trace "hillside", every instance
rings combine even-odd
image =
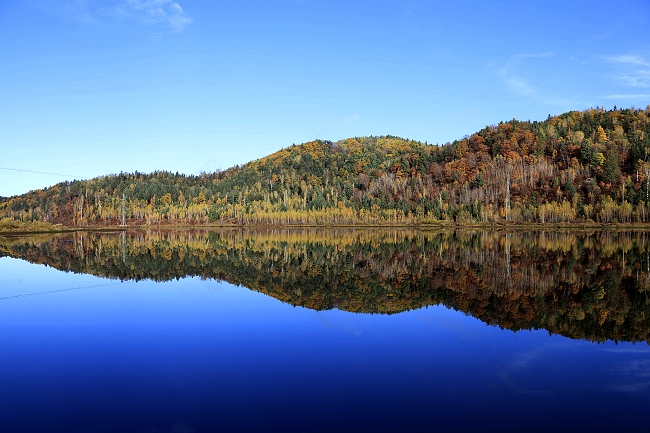
[[[515,223],[614,222],[647,222],[650,198],[650,119],[650,106],[645,109],[593,109],[569,112],[540,122],[510,121],[487,127],[452,143],[435,145],[389,136],[352,138],[335,142],[317,140],[283,149],[266,157],[222,171],[195,176],[163,172],[108,175],[85,181],[64,182],[43,190],[34,191],[0,202],[0,218],[58,223],[70,226],[121,225],[123,214],[127,225],[232,223],[243,224],[389,224],[449,222],[462,223],[496,223],[509,220]]]

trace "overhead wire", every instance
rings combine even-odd
[[[50,291],[47,291],[31,293],[15,295],[3,297],[0,297],[0,301],[35,296],[57,293],[76,290],[92,288],[99,287],[116,285],[120,284],[124,284],[126,282],[120,282],[102,284],[85,286],[54,290]]]
[[[6,170],[20,172],[49,175],[65,177],[79,179],[90,179],[90,177],[80,176],[69,174],[46,172],[31,170],[20,169],[5,167],[0,167],[0,170]]]

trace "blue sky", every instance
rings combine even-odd
[[[542,120],[551,114],[597,106],[646,107],[650,102],[650,2],[642,0],[600,2],[586,1],[404,1],[268,0],[264,1],[142,0],[28,0],[0,3],[0,168],[0,195],[7,196],[51,185],[63,180],[111,173],[162,170],[198,174],[241,164],[287,146],[319,138],[333,141],[353,136],[390,134],[435,143],[448,142],[505,119]],[[40,174],[17,170],[55,173]]]

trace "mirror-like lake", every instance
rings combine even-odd
[[[151,432],[276,431],[289,432],[428,431],[598,431],[643,427],[642,416],[650,401],[650,232],[537,232],[365,230],[187,231],[74,232],[65,234],[0,237],[0,432]]]

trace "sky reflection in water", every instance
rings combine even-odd
[[[650,349],[646,344],[614,343],[597,344],[551,335],[546,331],[504,331],[441,305],[393,315],[366,315],[333,310],[319,312],[282,303],[274,298],[223,282],[190,278],[161,283],[108,280],[88,275],[71,274],[10,258],[1,258],[0,267],[0,431],[135,432],[268,431],[444,431],[481,430],[486,431],[598,430],[642,426],[641,416],[650,401]]]

